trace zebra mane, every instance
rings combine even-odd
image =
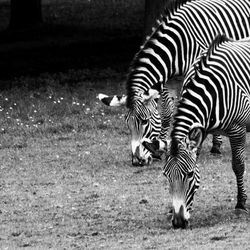
[[[206,60],[210,57],[215,48],[220,44],[225,43],[223,42],[233,41],[233,39],[229,38],[224,34],[220,34],[216,36],[206,51],[203,52],[201,58],[200,57],[200,62],[199,66],[206,64]]]
[[[188,2],[194,1],[196,0],[170,0],[165,6],[164,13],[165,15],[169,15],[171,14],[179,8],[184,4]]]
[[[211,54],[209,53],[218,45],[224,42],[231,41],[233,40],[229,38],[224,34],[220,34],[216,36],[210,45],[207,51],[207,54]]]
[[[140,54],[146,49],[147,45],[147,44],[150,40],[151,37],[156,33],[158,29],[162,24],[163,22],[167,23],[167,18],[171,16],[170,15],[175,13],[180,7],[186,3],[195,1],[197,0],[169,0],[165,6],[165,7],[162,15],[156,20],[156,24],[152,27],[152,30],[151,35],[147,36],[143,44],[140,48],[140,50],[136,53],[129,66],[129,70],[127,76],[127,84],[129,80],[129,79],[132,75],[132,74],[136,72],[136,67],[138,62],[138,58],[140,58]],[[134,100],[133,97],[136,90],[135,91],[129,83],[126,87],[128,99],[127,100],[127,107],[129,108]],[[160,91],[159,86],[161,86],[160,82],[157,86],[153,87],[159,91]]]

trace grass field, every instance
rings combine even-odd
[[[236,182],[231,166],[231,154],[228,140],[224,138],[222,149],[223,156],[218,158],[208,154],[211,144],[211,136],[205,141],[199,162],[201,177],[201,185],[196,195],[190,226],[187,230],[173,230],[168,214],[170,202],[168,191],[168,184],[162,173],[163,162],[154,162],[153,165],[142,167],[131,167],[130,136],[124,120],[125,109],[111,109],[102,105],[95,97],[100,92],[110,94],[125,93],[125,76],[131,59],[139,46],[141,39],[139,34],[141,13],[139,0],[132,3],[132,12],[128,11],[126,1],[51,1],[44,0],[45,19],[57,28],[48,26],[31,34],[27,34],[26,38],[7,33],[0,37],[0,89],[0,249],[22,249],[33,250],[56,249],[84,249],[91,250],[104,249],[142,249],[249,249],[250,236],[250,215],[236,215],[233,210],[236,203]],[[90,3],[99,5],[91,10],[103,15],[102,22],[90,18],[100,16],[89,13],[83,16],[88,17],[93,29],[87,32],[86,19],[81,19],[82,10]],[[9,1],[0,0],[0,29],[7,26]],[[250,140],[248,135],[247,141],[245,182],[248,196],[250,196],[249,152]],[[101,34],[96,32],[100,23],[105,31]],[[122,13],[128,14],[120,26]],[[103,8],[109,11],[102,13]],[[110,19],[117,21],[111,24]],[[82,24],[76,28],[76,23]],[[76,9],[75,2],[79,4]],[[121,9],[114,7],[120,5]]]
[[[161,172],[163,162],[156,162],[152,165],[140,168],[131,166],[130,157],[129,134],[124,122],[124,110],[106,108],[95,99],[96,94],[104,91],[110,94],[124,91],[124,78],[110,77],[103,80],[98,78],[87,80],[82,78],[83,71],[70,71],[65,73],[51,74],[43,74],[36,78],[28,77],[17,78],[15,85],[25,83],[30,86],[33,81],[39,81],[43,83],[42,87],[33,89],[21,87],[1,92],[1,116],[0,121],[1,143],[0,157],[1,161],[1,175],[0,179],[1,195],[0,224],[0,241],[1,249],[227,249],[249,249],[250,219],[249,214],[238,216],[234,214],[236,191],[235,177],[231,169],[230,148],[226,138],[223,145],[223,157],[216,158],[207,154],[212,140],[206,140],[200,160],[200,166],[202,181],[196,197],[191,222],[191,227],[186,230],[173,230],[168,216],[169,204],[168,185]],[[249,170],[246,176],[247,194],[249,194],[250,182]],[[74,87],[67,85],[68,79],[74,79]],[[64,81],[64,85],[57,84]],[[250,164],[248,156],[246,162]]]

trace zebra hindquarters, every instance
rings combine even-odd
[[[231,146],[232,154],[232,167],[234,172],[236,176],[237,186],[237,203],[235,209],[237,209],[247,211],[246,206],[245,206],[247,198],[246,191],[244,185],[245,161],[244,163],[244,160],[245,156],[246,134],[246,129],[245,127],[241,127],[237,126],[239,127],[235,127],[228,132],[227,133],[229,137]]]

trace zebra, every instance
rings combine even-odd
[[[152,156],[145,148],[142,143],[147,144],[154,138],[158,140],[161,149],[165,147],[168,129],[170,123],[169,119],[172,115],[171,101],[171,97],[167,94],[163,96],[161,105],[163,108],[160,116],[156,107],[159,96],[157,92],[163,94],[167,82],[175,76],[184,75],[195,60],[209,45],[217,34],[225,34],[229,37],[237,40],[246,37],[250,36],[250,25],[249,21],[250,11],[250,4],[249,0],[191,0],[189,1],[179,1],[174,7],[167,10],[141,48],[132,61],[127,79],[127,95],[123,96],[109,96],[102,94],[98,95],[99,99],[109,106],[119,106],[126,105],[128,112],[126,116],[126,121],[132,134],[131,144],[132,146],[132,162],[135,165],[144,165],[152,162]],[[221,138],[217,137],[217,145],[213,145],[212,149],[219,149],[216,152],[220,153],[219,148],[221,142]],[[160,117],[162,120],[162,127]]]
[[[207,134],[216,132],[229,137],[232,153],[232,167],[236,177],[238,191],[236,209],[247,211],[245,204],[247,199],[243,178],[245,170],[244,160],[246,137],[246,132],[250,132],[250,38],[239,40],[233,40],[224,35],[218,35],[211,44],[209,48],[203,52],[194,63],[187,74],[184,80],[182,92],[174,118],[173,127],[171,134],[171,145],[163,169],[163,173],[169,181],[170,193],[172,198],[173,212],[173,226],[177,228],[183,228],[187,227],[193,202],[194,195],[198,188],[200,183],[200,176],[197,162],[199,155],[199,150]]]

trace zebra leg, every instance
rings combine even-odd
[[[220,135],[216,134],[213,135],[213,139],[212,141],[213,145],[210,151],[210,153],[215,154],[221,155],[219,154],[221,154],[220,147],[222,143],[222,137]]]
[[[246,134],[245,129],[241,129],[241,131],[236,131],[230,132],[229,136],[232,152],[232,167],[234,172],[236,176],[237,186],[238,191],[237,198],[237,203],[235,209],[240,209],[246,211],[247,211],[245,205],[247,198],[246,191],[244,187],[244,182],[245,164],[244,162],[245,152]]]

